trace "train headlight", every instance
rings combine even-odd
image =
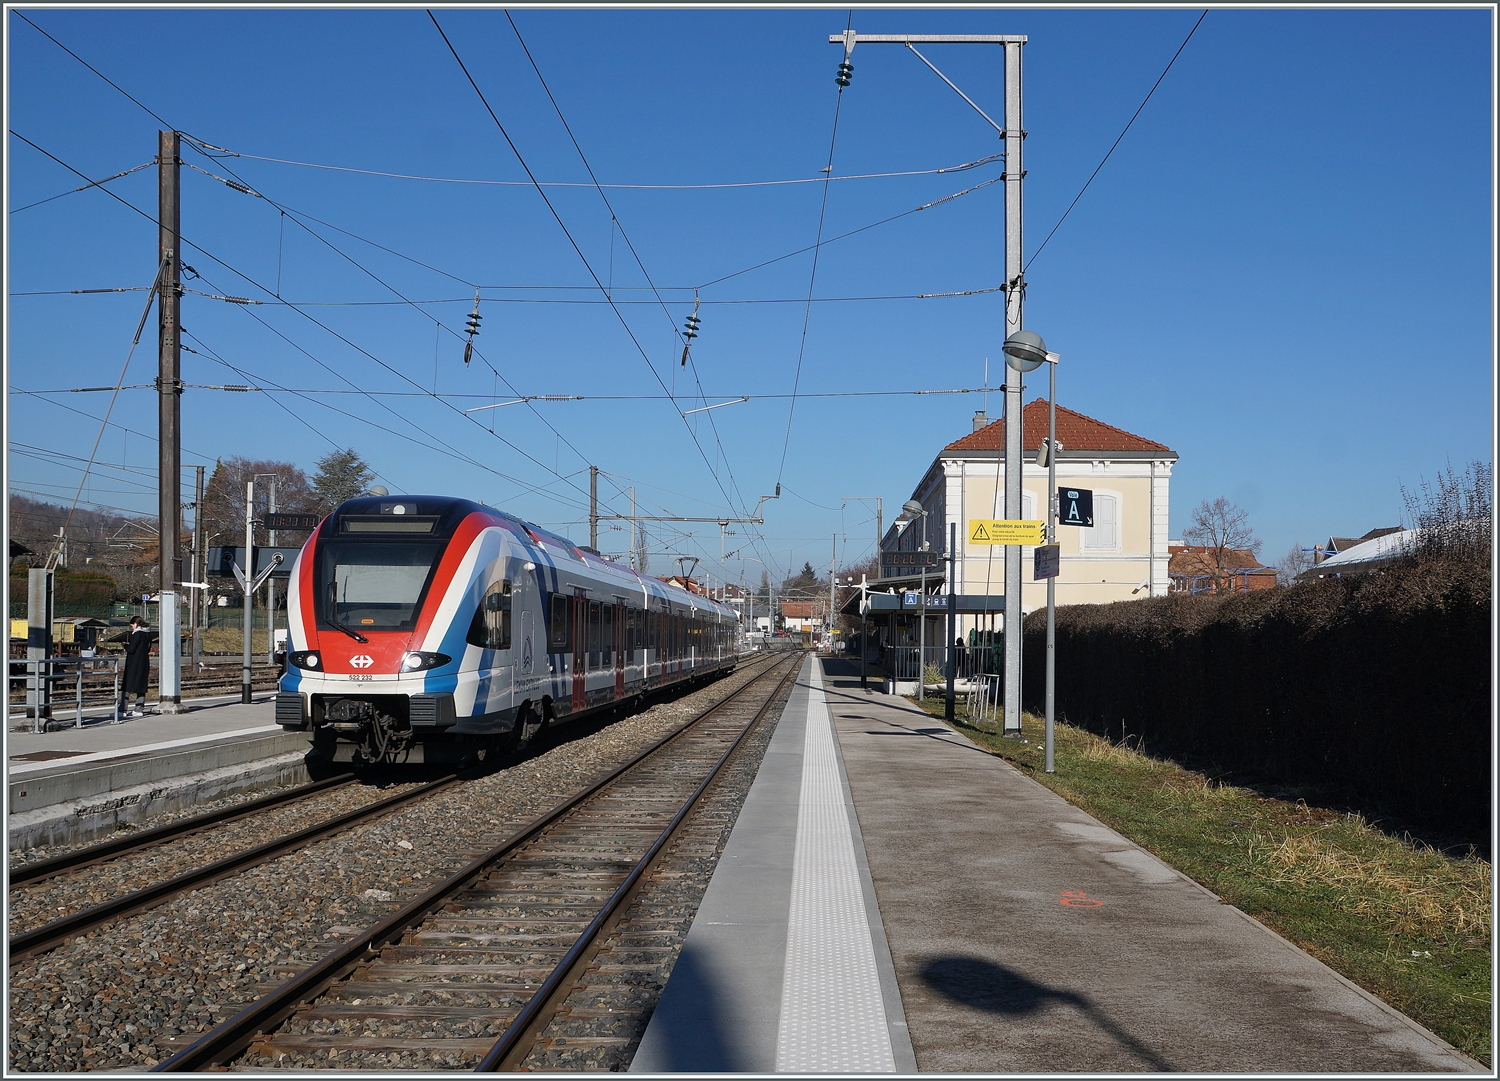
[[[450,662],[451,658],[441,653],[411,651],[404,655],[401,667],[403,672],[416,672],[439,667]]]
[[[289,654],[287,659],[290,666],[301,669],[318,671],[322,670],[320,651],[294,651]]]

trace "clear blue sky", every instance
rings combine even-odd
[[[547,188],[559,216],[600,278],[611,282],[639,351],[534,188],[431,183],[184,152],[185,161],[224,176],[228,168],[273,201],[429,265],[428,269],[301,218],[184,168],[182,228],[200,291],[311,306],[237,306],[189,293],[182,304],[187,343],[244,371],[185,352],[187,383],[282,385],[311,395],[184,393],[184,462],[238,455],[313,463],[335,446],[358,449],[393,490],[469,495],[585,539],[587,464],[607,470],[600,492],[622,514],[633,483],[643,512],[709,516],[748,507],[782,479],[754,553],[779,575],[807,560],[826,569],[835,531],[842,564],[872,550],[871,512],[843,496],[884,496],[888,523],[943,444],[968,430],[978,395],[800,399],[783,470],[789,401],[766,397],[682,418],[665,399],[540,402],[462,416],[457,410],[525,394],[662,395],[646,357],[673,392],[708,400],[790,393],[800,358],[803,393],[960,388],[1000,382],[1001,296],[815,302],[802,341],[812,257],[807,253],[702,289],[702,331],[685,370],[674,330],[691,310],[692,288],[813,243],[825,185],[607,191],[617,219],[670,308],[658,308],[598,192],[588,186]],[[1291,547],[1399,521],[1402,486],[1491,453],[1493,424],[1492,22],[1488,10],[1212,10],[1108,164],[1030,270],[1026,323],[1062,355],[1060,403],[1172,447],[1181,456],[1171,487],[1173,536],[1199,501],[1224,495],[1248,509],[1270,563]],[[31,19],[181,131],[242,154],[423,176],[526,181],[525,172],[422,10],[33,10]],[[597,177],[607,184],[710,184],[817,177],[828,159],[844,11],[518,11],[514,18]],[[859,32],[1025,33],[1027,257],[1073,199],[1194,24],[1198,10],[1015,10],[854,12]],[[155,226],[97,190],[9,214],[8,382],[12,391],[115,384],[145,294],[16,296],[26,291],[148,286],[156,268]],[[834,145],[834,175],[936,170],[996,154],[995,133],[914,57],[898,46],[859,46]],[[1003,278],[1003,192],[998,184],[822,248],[814,297],[884,297],[991,288]],[[152,160],[159,123],[10,12],[7,23],[10,127],[94,179]],[[439,18],[531,170],[546,183],[589,179],[502,11],[444,10]],[[107,394],[10,397],[12,488],[69,502],[79,472],[16,454],[16,444],[87,456],[97,430]],[[839,181],[827,186],[826,239],[999,176],[993,162],[964,172]],[[992,116],[1003,116],[1000,50],[949,44],[926,54]],[[77,186],[74,175],[12,136],[7,142],[11,209]],[[701,554],[714,573],[756,579],[760,565],[719,558],[717,525],[654,529],[655,550]],[[85,498],[141,512],[155,509],[150,477],[104,469]],[[151,471],[155,445],[112,427],[99,461]],[[113,420],[146,436],[156,432],[152,391],[123,391]],[[461,333],[477,285],[485,287],[478,359],[465,369]],[[109,184],[121,197],[154,214],[154,169]],[[154,315],[125,382],[155,377]],[[447,399],[317,392],[434,390]],[[601,548],[624,551],[624,533],[604,533]]]

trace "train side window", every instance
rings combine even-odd
[[[616,607],[612,604],[602,604],[601,644],[602,664],[610,667],[613,663],[612,652],[615,646],[615,623]]]
[[[511,645],[512,588],[510,581],[497,581],[489,587],[482,599],[466,637],[468,643],[489,649],[502,650],[509,649]]]
[[[571,651],[569,627],[569,613],[570,607],[568,598],[562,594],[555,593],[550,595],[550,615],[548,627],[548,652],[563,653]]]
[[[599,663],[601,611],[599,602],[588,602],[588,620],[587,643],[589,655],[588,663],[590,667],[596,667]]]

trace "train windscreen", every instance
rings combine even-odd
[[[318,625],[360,631],[388,631],[411,630],[429,578],[442,553],[443,544],[430,542],[330,542],[319,542],[314,586],[318,600]]]

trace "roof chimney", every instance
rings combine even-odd
[[[990,420],[984,411],[975,411],[973,422],[973,431],[977,432],[990,424]]]

